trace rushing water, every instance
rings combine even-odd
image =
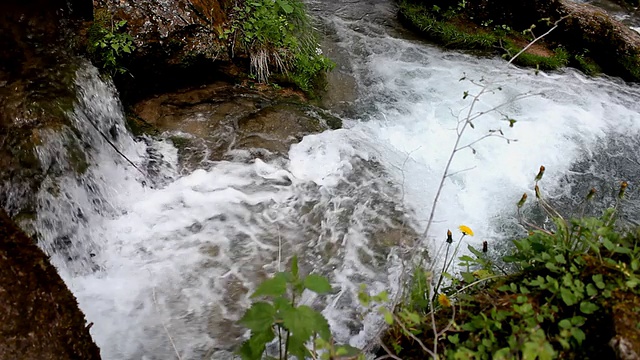
[[[124,130],[123,113],[113,87],[99,79],[96,70],[86,66],[77,73],[78,99],[74,114],[77,130],[48,135],[38,151],[44,164],[70,163],[74,158],[65,144],[72,138],[81,143],[93,165],[83,175],[66,175],[44,186],[39,196],[38,228],[41,244],[48,252],[93,325],[91,331],[105,359],[169,359],[179,352],[183,359],[225,358],[246,332],[234,323],[250,303],[249,294],[259,281],[284,267],[292,254],[299,254],[304,272],[314,271],[329,276],[335,291],[326,298],[305,297],[303,301],[323,309],[339,339],[361,347],[376,334],[379,319],[369,315],[361,322],[355,293],[362,282],[374,290],[396,286],[403,246],[411,245],[411,229],[422,232],[444,167],[455,140],[458,117],[470,103],[472,97],[463,98],[464,91],[475,93],[480,88],[473,83],[491,80],[502,88],[481,97],[478,111],[508,102],[501,112],[481,116],[462,138],[464,144],[498,128],[511,140],[488,138],[455,156],[451,170],[457,173],[446,181],[430,238],[437,244],[446,231],[464,223],[476,231],[471,243],[489,239],[495,247],[516,230],[513,207],[524,191],[531,193],[532,181],[540,164],[548,169],[541,185],[558,207],[570,210],[592,184],[604,195],[599,205],[608,205],[620,179],[630,180],[630,200],[636,199],[635,179],[640,172],[638,134],[640,127],[640,89],[608,78],[590,79],[572,70],[548,74],[508,67],[501,59],[481,59],[456,52],[446,52],[419,41],[402,39],[402,33],[389,23],[394,9],[381,0],[346,6],[325,2],[311,3],[315,10],[332,16],[325,18],[326,29],[336,39],[336,51],[349,54],[341,70],[355,75],[360,93],[350,112],[358,115],[345,120],[345,129],[308,136],[290,149],[288,157],[270,162],[218,162],[180,178],[176,172],[176,150],[163,140],[134,141]],[[104,134],[143,171],[155,175],[144,176],[115,153]],[[539,94],[513,103],[508,100],[521,93]],[[635,206],[629,200],[627,217],[634,222]],[[503,114],[518,121],[512,129],[503,119]]]

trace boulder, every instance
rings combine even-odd
[[[125,102],[133,102],[152,93],[171,91],[184,86],[203,84],[209,83],[239,72],[231,61],[226,44],[220,36],[227,21],[227,15],[236,2],[229,0],[175,0],[171,1],[153,0],[94,0],[95,21],[127,21],[125,31],[133,37],[136,49],[124,65],[133,76],[123,76],[116,79],[117,83]]]
[[[4,212],[0,210],[0,340],[0,359],[25,360],[59,360],[78,359],[89,360],[100,359],[99,349],[91,338],[84,315],[79,308],[76,300],[41,249],[15,225]]]
[[[451,23],[463,29],[472,28],[481,33],[491,32],[495,25],[498,29],[506,28],[516,30],[508,35],[520,34],[534,26],[533,32],[536,36],[540,36],[557,24],[557,27],[540,41],[551,50],[562,46],[574,59],[587,59],[594,62],[605,73],[631,81],[640,81],[640,35],[608,14],[604,9],[592,5],[569,0],[530,0],[522,1],[500,0],[467,0],[461,8],[457,0],[414,0],[429,11],[435,6],[442,9],[454,9],[458,17]]]
[[[0,2],[0,57],[0,170],[0,209],[4,208],[13,217],[18,215],[32,217],[34,209],[33,198],[46,174],[39,161],[35,149],[40,140],[38,134],[40,129],[57,127],[68,122],[66,112],[72,108],[76,97],[74,82],[77,61],[75,57],[78,50],[70,39],[78,30],[83,21],[92,16],[92,2],[85,0],[10,0]]]

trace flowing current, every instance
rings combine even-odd
[[[44,185],[39,197],[37,228],[41,245],[46,249],[92,324],[91,332],[105,359],[173,359],[178,352],[183,359],[231,359],[231,352],[246,333],[236,322],[251,302],[250,293],[261,280],[286,267],[292,254],[299,255],[303,272],[314,272],[329,276],[335,292],[319,299],[308,294],[302,301],[323,310],[339,340],[363,347],[380,329],[379,319],[360,308],[355,295],[363,282],[373,292],[397,287],[402,255],[424,229],[442,172],[456,138],[456,123],[470,103],[478,84],[491,80],[501,88],[480,97],[479,112],[507,102],[500,112],[481,116],[463,137],[462,144],[469,143],[493,130],[502,130],[505,138],[490,137],[455,155],[452,165],[453,176],[446,181],[430,237],[437,246],[446,231],[465,223],[477,234],[464,240],[474,244],[488,239],[494,249],[505,245],[507,237],[518,233],[513,208],[523,192],[531,193],[533,177],[541,164],[548,169],[541,186],[559,208],[570,212],[592,185],[602,194],[599,205],[607,206],[620,180],[630,181],[630,200],[636,199],[635,180],[640,172],[638,134],[640,127],[640,89],[610,78],[589,78],[571,69],[558,73],[539,73],[507,66],[503,60],[443,51],[416,40],[407,39],[388,22],[394,17],[392,5],[379,1],[357,5],[372,11],[363,15],[357,8],[313,1],[310,7],[324,15],[325,31],[335,42],[335,52],[346,58],[339,70],[355,76],[359,96],[344,115],[345,128],[311,135],[289,149],[288,157],[269,161],[220,161],[186,175],[178,175],[177,152],[168,140],[147,138],[135,141],[126,131],[122,109],[113,86],[103,82],[89,65],[77,73],[78,100],[73,115],[76,131],[47,134],[39,151],[42,162],[51,165],[73,161],[67,142],[81,142],[91,165],[82,175],[64,175]],[[104,134],[141,169],[145,176],[119,156],[104,139]],[[625,204],[627,219],[635,223],[633,203]],[[513,103],[509,99],[525,92],[535,95]],[[503,116],[518,120],[512,128]]]

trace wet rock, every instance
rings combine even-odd
[[[221,82],[217,82],[203,87],[155,96],[139,102],[131,108],[136,116],[152,126],[171,140],[178,149],[181,164],[184,171],[189,171],[208,162],[232,158],[237,159],[286,155],[290,146],[299,141],[306,135],[342,126],[340,120],[327,114],[322,110],[303,103],[294,93],[284,97],[275,90],[256,90]]]
[[[83,314],[79,308],[76,300],[48,260],[47,256],[36,246],[34,242],[15,226],[5,213],[0,211],[0,339],[0,359],[39,359],[44,360],[91,359],[100,359],[99,349],[92,340]]]
[[[557,9],[558,16],[568,16],[560,28],[558,33],[553,36],[568,45],[567,46],[578,51],[588,50],[589,54],[603,69],[606,73],[634,81],[640,81],[640,35],[625,25],[615,20],[600,8],[587,4],[578,4],[568,0],[561,0]]]
[[[79,0],[69,1],[60,0],[56,1],[37,0],[11,1],[0,2],[0,51],[0,169],[0,207],[8,211],[12,217],[33,217],[33,197],[46,175],[48,169],[43,169],[34,150],[41,142],[40,131],[44,129],[55,129],[69,122],[66,113],[72,108],[75,97],[75,87],[73,83],[77,66],[76,54],[78,50],[70,40],[79,27],[82,20],[91,15],[91,2]]]
[[[640,35],[608,14],[604,9],[588,4],[567,0],[538,0],[516,1],[501,0],[497,1],[481,0],[476,2],[468,2],[464,10],[464,14],[471,25],[483,31],[481,24],[491,23],[500,26],[505,25],[519,32],[525,31],[535,24],[534,33],[539,36],[557,24],[557,28],[546,36],[541,42],[547,44],[550,48],[563,47],[573,56],[584,57],[598,65],[604,73],[632,81],[640,81]],[[428,9],[433,4],[446,8],[457,5],[457,1],[447,0],[430,0],[425,2]],[[465,26],[470,25],[464,22]]]
[[[136,49],[125,66],[133,76],[123,76],[118,79],[118,86],[124,98],[134,102],[153,93],[159,93],[185,86],[205,84],[217,80],[231,77],[241,71],[230,60],[230,55],[224,42],[220,38],[228,13],[236,2],[228,0],[177,0],[173,1],[151,0],[94,0],[96,18],[103,17],[111,18],[115,21],[126,20],[126,32],[133,36]]]

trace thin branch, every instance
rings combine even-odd
[[[546,36],[556,29],[559,25],[560,22],[570,16],[571,15],[565,15],[555,22],[553,27],[543,34],[535,38],[513,57],[508,61],[508,64],[512,64],[513,61],[532,46],[539,40]]]
[[[422,349],[431,356],[435,358],[436,358],[436,355],[424,345],[424,343],[406,328],[406,327],[398,317],[398,316],[392,313],[394,320],[402,329],[406,334],[406,335],[410,337],[419,344]]]
[[[387,354],[388,355],[385,355],[375,358],[375,360],[382,360],[389,359],[400,360],[404,360],[393,354],[392,353],[388,348],[388,347],[384,345],[384,343],[380,340],[379,339],[379,344]]]
[[[450,177],[458,174],[464,172],[472,170],[476,168],[477,168],[477,166],[473,166],[473,167],[466,168],[461,170],[450,173],[446,176]]]

